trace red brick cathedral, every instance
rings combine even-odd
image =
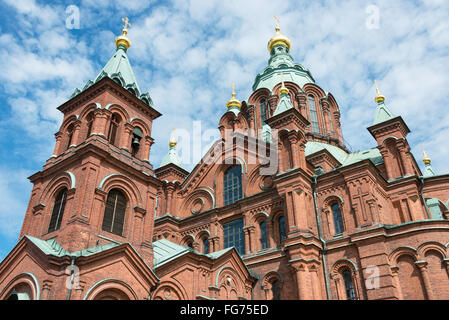
[[[18,243],[0,264],[0,299],[60,300],[132,299],[138,300],[203,299],[320,299],[324,300],[369,299],[449,299],[449,210],[449,174],[439,175],[431,168],[431,160],[424,154],[424,173],[410,151],[407,135],[410,131],[402,117],[392,113],[378,89],[373,106],[366,106],[375,121],[368,129],[376,142],[371,149],[351,153],[342,137],[340,110],[335,98],[317,85],[310,71],[294,61],[290,53],[290,40],[280,33],[279,26],[268,44],[269,58],[267,67],[257,75],[248,101],[239,102],[234,91],[217,126],[221,135],[190,173],[184,169],[177,152],[177,140],[174,134],[170,140],[168,153],[156,169],[151,163],[152,123],[160,116],[149,94],[140,90],[126,53],[130,46],[126,23],[121,35],[116,38],[116,52],[94,79],[75,91],[68,101],[57,108],[65,116],[56,137],[54,152],[40,171],[30,177],[33,187]]]

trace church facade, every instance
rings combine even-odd
[[[335,98],[317,85],[310,71],[294,61],[290,53],[290,40],[277,29],[268,44],[269,64],[256,78],[249,99],[240,103],[234,91],[218,124],[221,135],[190,173],[184,169],[177,153],[175,135],[170,139],[168,153],[158,168],[151,165],[152,122],[162,115],[157,111],[149,94],[140,91],[127,55],[130,44],[126,23],[121,35],[116,38],[116,52],[96,77],[58,108],[65,116],[57,134],[54,151],[41,170],[29,178],[33,187],[18,243],[0,264],[0,299],[60,300],[127,299],[169,300],[174,299],[282,300],[449,299],[449,174],[437,174],[432,168],[430,158],[424,153],[424,172],[420,169],[407,141],[409,129],[401,116],[394,116],[378,89],[373,109],[374,122],[368,129],[374,139],[372,148],[356,152],[349,152],[342,135],[339,107]]]

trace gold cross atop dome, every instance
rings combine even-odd
[[[126,30],[127,32],[127,27],[130,26],[132,26],[130,22],[129,24],[129,20],[127,16],[126,18],[122,18],[122,20],[124,23],[123,30]]]
[[[289,94],[289,92],[288,88],[285,87],[284,80],[284,75],[282,71],[281,74],[282,85],[279,91],[279,93],[280,95],[285,94]]]
[[[227,102],[226,106],[228,109],[233,106],[234,106],[238,108],[242,107],[241,106],[241,102],[240,101],[236,99],[235,86],[234,82],[233,84],[232,82],[232,98]]]
[[[122,31],[122,35],[118,36],[115,41],[116,43],[116,47],[123,46],[127,49],[131,46],[131,42],[128,38],[127,35],[128,31],[128,27],[131,26],[131,22],[130,24],[129,21],[128,17],[124,18],[121,19],[124,23],[124,25]]]
[[[177,143],[175,135],[176,127],[173,127],[169,143],[170,148],[171,147],[173,147],[177,145]]]
[[[271,54],[271,52],[274,46],[278,45],[282,45],[286,46],[289,51],[291,44],[291,42],[289,38],[281,34],[280,33],[279,19],[276,15],[274,16],[276,23],[275,27],[276,33],[276,35],[271,38],[268,43],[268,49]]]
[[[374,81],[376,88],[376,92],[377,94],[374,100],[375,100],[376,103],[383,102],[384,102],[386,98],[384,97],[386,96],[381,95],[378,87],[377,82],[375,79]]]

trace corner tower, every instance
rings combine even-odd
[[[116,38],[116,51],[94,80],[89,80],[82,90],[77,89],[67,102],[57,108],[65,115],[60,130],[55,134],[56,141],[53,155],[48,159],[42,170],[36,173],[29,178],[34,185],[20,236],[28,235],[45,241],[51,239],[59,244],[66,251],[73,252],[111,243],[129,243],[143,258],[148,265],[152,267],[153,257],[151,243],[153,229],[156,193],[161,182],[154,177],[153,168],[149,159],[151,146],[153,142],[151,135],[153,120],[161,115],[153,106],[149,93],[141,93],[127,55],[131,42],[127,36],[129,21],[124,19],[125,25],[120,36]]]

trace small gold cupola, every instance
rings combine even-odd
[[[374,99],[376,103],[384,102],[386,100],[385,96],[381,95],[378,87],[377,82],[378,81],[374,80],[376,88],[377,95],[376,95],[375,99]]]
[[[127,36],[128,30],[128,26],[131,26],[131,22],[130,24],[129,21],[128,17],[124,18],[121,19],[124,23],[124,25],[122,31],[122,35],[118,36],[115,41],[117,49],[120,45],[121,46],[125,47],[126,51],[131,45],[131,42]]]
[[[284,76],[283,72],[281,72],[281,76],[282,82],[281,88],[279,90],[279,95],[288,94],[289,94],[289,89],[285,87],[284,80]]]
[[[290,51],[291,43],[291,42],[289,38],[281,34],[280,35],[279,18],[275,15],[274,17],[276,21],[276,25],[275,29],[276,31],[276,35],[271,38],[268,43],[268,51],[271,52],[274,46],[279,45],[285,45]]]
[[[240,109],[241,107],[241,103],[240,101],[236,99],[235,88],[235,84],[232,84],[232,95],[231,99],[227,102],[226,106],[228,110],[234,107]]]

